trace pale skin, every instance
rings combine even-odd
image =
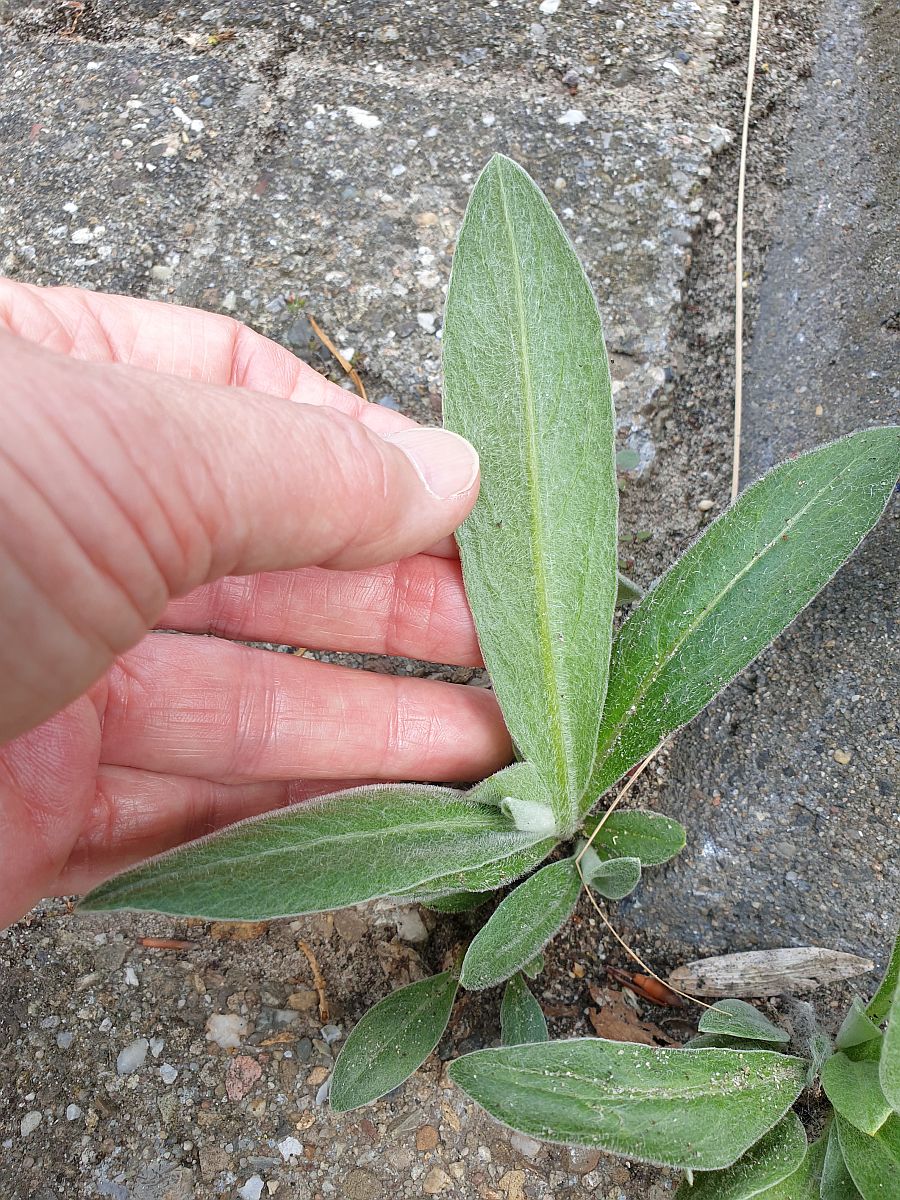
[[[234,644],[248,639],[478,666],[480,655],[451,536],[478,496],[478,460],[466,442],[358,399],[321,377],[286,351],[225,316],[71,289],[40,289],[0,279],[0,926],[15,920],[42,896],[85,891],[119,869],[243,817],[372,780],[479,780],[511,759],[512,749],[494,697],[484,689],[365,672]]]

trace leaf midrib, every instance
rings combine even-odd
[[[401,836],[407,833],[422,834],[434,833],[445,834],[450,830],[456,833],[473,834],[471,826],[453,827],[439,821],[413,825],[393,826],[368,833],[361,831],[352,831],[321,836],[310,842],[262,849],[248,850],[239,855],[232,855],[226,858],[217,857],[213,865],[217,868],[239,865],[251,861],[289,854],[296,854],[300,848],[306,853],[321,846],[336,845],[345,846],[347,842],[369,840],[376,836],[380,838]],[[178,882],[187,873],[196,872],[198,863],[188,863],[173,872],[137,879],[122,888],[123,892],[139,891],[147,886],[155,886],[162,882]],[[541,839],[531,842],[526,841],[511,851],[507,848],[496,857],[490,857],[484,862],[458,869],[462,871],[474,870],[500,860],[519,850],[527,849]],[[529,836],[512,828],[507,830],[488,828],[473,832],[506,837],[518,834],[522,838]],[[413,886],[418,887],[434,878],[439,878],[448,873],[443,865],[436,875]],[[163,866],[165,859],[157,865]],[[136,868],[142,872],[145,868]]]
[[[525,462],[529,500],[529,533],[537,596],[537,617],[541,664],[544,678],[554,680],[554,687],[548,689],[547,700],[553,732],[553,750],[556,761],[557,779],[567,797],[566,824],[575,817],[575,805],[569,774],[559,697],[559,686],[550,630],[548,592],[545,566],[541,549],[543,545],[543,530],[540,507],[537,501],[539,468],[536,438],[535,407],[523,280],[516,239],[508,208],[508,202],[502,172],[497,171],[498,184],[505,231],[509,242],[518,329],[521,346],[521,363],[526,433]]]
[[[843,475],[856,464],[858,458],[853,458],[795,514],[782,525],[778,532],[728,583],[695,618],[656,667],[647,676],[640,689],[610,733],[602,747],[598,749],[591,775],[592,780],[608,759],[625,727],[645,698],[648,692],[683,646],[706,618],[724,599],[743,577],[771,551],[781,540],[786,531],[790,530],[820,498],[833,488]]]

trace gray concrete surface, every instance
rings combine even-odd
[[[897,700],[900,665],[897,503],[843,571],[792,627],[675,743],[659,804],[686,823],[692,837],[666,883],[680,897],[678,907],[644,889],[635,905],[635,917],[676,940],[716,952],[781,945],[823,944],[884,960],[900,920],[900,803],[900,735]],[[900,420],[898,173],[897,5],[864,12],[859,4],[830,3],[825,8],[820,56],[801,103],[781,208],[758,297],[759,312],[747,365],[742,481],[751,481],[782,458],[857,429]],[[834,751],[850,753],[849,763],[836,762]]]
[[[725,132],[738,129],[749,8],[704,0],[563,2],[551,15],[534,3],[226,3],[90,0],[80,16],[50,0],[0,1],[0,264],[18,279],[107,288],[231,312],[335,373],[335,366],[310,344],[309,312],[354,356],[374,399],[437,420],[441,305],[456,228],[475,172],[494,148],[515,154],[545,187],[579,245],[605,314],[624,439],[642,451],[643,472],[622,493],[623,548],[647,582],[703,527],[700,499],[727,497],[730,267],[735,157]],[[497,1037],[497,996],[469,997],[455,1015],[447,1042],[412,1083],[373,1108],[335,1119],[316,1100],[339,1042],[327,1045],[301,937],[313,948],[325,977],[331,1019],[343,1032],[388,989],[442,965],[467,933],[464,921],[428,925],[377,907],[256,930],[237,941],[219,927],[149,918],[80,919],[49,902],[0,938],[0,1185],[14,1200],[109,1196],[129,1200],[269,1194],[299,1200],[441,1197],[486,1200],[662,1200],[674,1187],[668,1173],[516,1138],[473,1110],[446,1082],[442,1061]],[[885,722],[886,684],[872,681],[862,612],[880,630],[878,659],[889,653],[884,568],[867,550],[795,630],[674,748],[641,798],[687,820],[695,842],[677,866],[649,873],[639,900],[616,919],[661,969],[703,951],[798,939],[876,948],[889,908],[872,884],[875,861],[896,889],[887,833],[897,802],[867,795],[889,764],[868,746]],[[751,314],[767,240],[778,229],[753,355],[746,463],[762,468],[770,431],[818,439],[819,426],[798,423],[786,374],[773,411],[757,418],[754,381],[786,355],[765,332],[788,322],[771,296],[786,281],[806,220],[790,224],[799,194],[816,195],[818,185],[794,165],[818,154],[801,119],[789,186],[784,177],[794,103],[813,114],[829,81],[829,42],[806,103],[800,82],[813,56],[819,0],[803,0],[785,14],[763,13],[748,232]],[[539,989],[555,1036],[589,1033],[590,992],[607,959],[623,963],[586,908],[550,949]],[[839,108],[851,148],[886,56],[868,19],[855,23],[849,61],[871,51],[859,93]],[[792,316],[836,275],[826,229],[807,243],[810,286]],[[207,1040],[207,1019],[218,1012],[245,1016],[248,1026],[236,1054]],[[855,754],[844,770],[828,758],[836,728]],[[147,1038],[144,1062],[120,1075],[119,1054]],[[857,271],[853,310],[883,293]],[[140,942],[148,934],[185,940],[183,950],[152,950]],[[863,225],[858,238],[888,261],[885,238]],[[852,820],[864,831],[851,855],[840,841]],[[847,311],[833,314],[831,334],[850,337]],[[811,757],[794,799],[795,755]],[[815,386],[834,396],[825,361]]]

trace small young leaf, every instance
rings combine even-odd
[[[900,1113],[900,990],[896,990],[889,1014],[883,1041],[879,1067],[881,1090],[894,1111]]]
[[[536,978],[544,969],[545,963],[543,954],[538,954],[521,968],[522,973],[532,979]]]
[[[721,1048],[745,1050],[764,1048],[776,1050],[780,1048],[781,1043],[772,1041],[766,1042],[755,1039],[735,1037],[723,1034],[700,1033],[690,1038],[685,1044],[685,1048],[695,1049],[704,1048]]]
[[[458,987],[458,980],[452,972],[445,972],[394,991],[368,1011],[351,1032],[336,1062],[330,1096],[333,1111],[344,1112],[376,1100],[404,1082],[431,1055],[447,1026]]]
[[[713,1007],[706,1010],[700,1020],[698,1027],[701,1032],[728,1035],[766,1042],[786,1043],[790,1040],[788,1034],[770,1021],[753,1006],[739,999],[728,999],[717,1002]]]
[[[452,1080],[496,1118],[516,1130],[544,1140],[594,1147],[641,1160],[693,1170],[715,1170],[728,1167],[783,1117],[804,1086],[805,1062],[769,1051],[677,1050],[588,1038],[474,1052],[454,1061],[448,1070]]]
[[[848,1171],[863,1200],[893,1200],[900,1195],[900,1117],[892,1116],[874,1136],[868,1136],[857,1129],[838,1114],[835,1119],[841,1151]]]
[[[582,805],[586,811],[629,768],[657,746],[665,736],[688,722],[792,620],[828,581],[879,518],[900,472],[900,427],[865,430],[784,463],[748,489],[667,572],[626,620],[614,643],[608,692],[589,786]]]
[[[575,908],[581,891],[581,878],[572,858],[553,863],[541,869],[505,897],[470,944],[464,959],[461,974],[461,983],[467,990],[482,990],[504,981],[530,961],[557,932]]]
[[[636,583],[620,572],[617,574],[617,585],[616,606],[619,607],[625,606],[636,602],[643,598],[644,592]]]
[[[854,997],[852,1004],[839,1030],[835,1040],[835,1047],[840,1050],[845,1050],[874,1039],[882,1038],[882,1032],[877,1024],[866,1015],[866,1009],[864,1004],[858,997]]]
[[[840,1146],[836,1124],[833,1120],[827,1136],[827,1143],[821,1182],[820,1200],[859,1200],[860,1195],[847,1169]]]
[[[853,1061],[843,1052],[837,1052],[826,1062],[821,1075],[823,1089],[837,1113],[863,1133],[873,1135],[880,1129],[891,1114],[891,1108],[882,1091],[879,1081],[878,1062]]]
[[[640,883],[641,873],[641,863],[638,858],[632,857],[601,860],[590,846],[580,861],[581,871],[586,883],[606,899],[619,900],[628,895]]]
[[[807,1154],[807,1140],[803,1125],[794,1112],[788,1112],[783,1118],[729,1168],[711,1173],[700,1173],[695,1178],[693,1186],[683,1181],[675,1194],[675,1200],[750,1200],[755,1197],[767,1196],[770,1189],[798,1171]]]
[[[643,810],[626,810],[611,813],[590,845],[601,858],[636,857],[645,866],[662,864],[681,852],[686,842],[686,831],[680,823],[661,814]],[[583,825],[585,836],[589,839],[603,815],[587,817]]]
[[[328,910],[405,892],[481,890],[477,885],[456,888],[433,882],[450,871],[468,872],[528,850],[539,841],[536,835],[514,830],[498,808],[474,803],[451,789],[418,785],[380,785],[360,787],[242,822],[119,875],[91,892],[81,903],[83,910],[138,909],[218,919],[258,920]]]
[[[899,932],[893,946],[891,955],[883,978],[875,994],[866,1008],[866,1013],[874,1022],[879,1023],[884,1020],[889,1011],[900,982],[900,934]]]
[[[509,981],[504,990],[500,1013],[502,1043],[506,1046],[548,1041],[548,1032],[546,1020],[539,1004],[532,994],[520,973],[516,973]]]
[[[617,504],[611,383],[596,303],[579,260],[547,201],[527,174],[509,159],[496,155],[482,172],[471,196],[454,255],[443,329],[444,409],[446,426],[468,438],[480,453],[483,479],[477,505],[457,533],[466,586],[486,665],[512,736],[524,759],[534,763],[550,789],[559,828],[572,831],[591,766],[606,686],[617,579]]]
[[[550,803],[550,794],[536,769],[530,762],[516,762],[487,778],[466,793],[466,798],[474,803],[500,806],[506,798],[511,797],[546,805]]]

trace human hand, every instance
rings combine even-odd
[[[509,760],[512,749],[493,695],[482,689],[363,672],[236,645],[237,638],[477,665],[481,660],[450,535],[477,496],[477,461],[469,445],[450,433],[427,429],[330,384],[283,349],[228,318],[179,307],[67,289],[40,289],[0,280],[0,674],[0,926],[47,894],[83,890],[134,862],[240,818],[371,779],[479,779]],[[154,628],[217,636],[183,638]]]

